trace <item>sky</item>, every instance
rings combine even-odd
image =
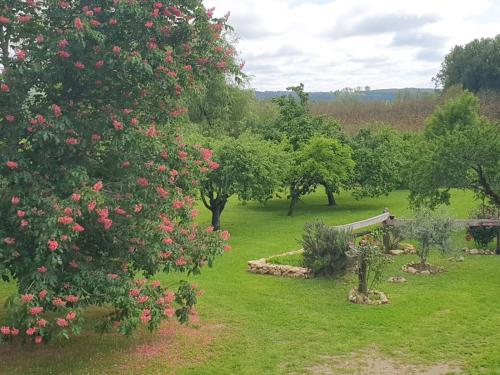
[[[415,87],[427,88],[434,87],[432,79],[439,70],[444,57],[455,45],[463,45],[476,38],[493,37],[500,33],[500,0],[204,0],[205,7],[216,7],[215,16],[221,16],[230,11],[229,23],[234,27],[238,41],[236,46],[240,57],[245,63],[244,71],[250,78],[250,86],[258,90],[283,90],[289,86],[304,83],[307,91],[334,91],[346,87],[369,86],[373,89]]]

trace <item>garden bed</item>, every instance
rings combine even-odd
[[[285,277],[298,278],[303,278],[307,279],[313,277],[313,272],[309,268],[301,267],[303,256],[302,257],[303,250],[297,250],[299,251],[288,252],[267,258],[263,258],[256,260],[248,261],[248,271],[252,273]],[[290,260],[291,264],[284,264]]]
[[[402,266],[402,270],[410,274],[427,275],[435,274],[439,273],[444,272],[444,268],[442,267],[436,266],[430,265],[432,264],[417,262],[419,263],[410,263]]]

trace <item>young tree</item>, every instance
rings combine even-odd
[[[464,94],[447,102],[443,107],[439,107],[428,120],[424,140],[419,146],[419,152],[411,168],[410,180],[411,198],[416,205],[428,205],[432,207],[443,203],[449,204],[450,195],[449,191],[453,188],[470,189],[500,207],[500,138],[500,127],[479,115],[479,100],[472,94],[466,91]]]
[[[284,152],[281,146],[245,134],[237,139],[226,137],[219,139],[206,139],[205,142],[214,152],[213,158],[220,166],[206,174],[201,183],[201,197],[204,204],[212,213],[212,225],[217,231],[220,227],[220,217],[230,197],[235,195],[242,201],[256,200],[263,202],[271,198],[276,191],[281,186],[288,167],[288,154]]]
[[[149,278],[159,271],[177,271],[195,273],[221,253],[228,234],[205,230],[192,222],[195,188],[204,172],[215,166],[207,151],[194,149],[175,136],[176,118],[187,112],[182,105],[184,91],[204,84],[215,76],[239,73],[223,35],[226,19],[214,19],[199,0],[160,2],[146,0],[119,1],[5,0],[0,11],[3,74],[0,83],[0,124],[2,189],[0,193],[0,274],[5,281],[11,277],[17,281],[19,295],[10,299],[11,314],[2,330],[1,341],[21,336],[39,343],[52,334],[67,335],[81,331],[81,309],[93,305],[110,305],[114,309],[103,319],[102,328],[114,328],[123,333],[130,333],[141,321],[153,330],[164,318],[176,316],[185,323],[196,300],[196,293],[190,285],[182,283],[177,292],[167,291],[156,281],[136,280],[137,274]]]
[[[351,157],[351,150],[349,146],[342,144],[337,140],[320,136],[314,136],[303,147],[293,154],[293,163],[287,181],[290,188],[290,194],[291,200],[288,213],[289,216],[293,215],[295,207],[301,196],[305,195],[313,191],[320,185],[327,186],[330,191],[334,192],[338,192],[342,187],[347,186],[351,178],[355,164]]]

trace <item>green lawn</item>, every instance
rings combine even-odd
[[[246,261],[298,249],[302,228],[305,222],[319,217],[329,224],[344,224],[379,214],[386,206],[398,217],[409,217],[405,192],[396,192],[387,197],[356,201],[348,194],[339,195],[337,208],[326,207],[323,195],[319,193],[308,197],[298,206],[295,217],[286,217],[287,201],[275,199],[264,206],[252,203],[245,206],[232,200],[222,218],[223,226],[232,233],[231,242],[233,250],[220,258],[213,269],[206,269],[202,275],[191,279],[206,291],[199,304],[200,321],[185,329],[169,323],[156,335],[140,332],[132,339],[111,335],[102,336],[89,332],[68,342],[55,342],[40,348],[0,346],[0,374],[215,374],[304,374],[312,367],[329,361],[328,357],[345,354],[365,348],[375,348],[384,355],[409,363],[431,364],[436,362],[458,364],[469,374],[500,374],[500,257],[486,256],[467,256],[464,263],[452,263],[436,254],[430,259],[433,263],[445,266],[448,271],[436,276],[405,276],[409,283],[400,285],[384,283],[379,288],[387,293],[391,301],[389,305],[374,307],[351,305],[346,300],[348,291],[354,284],[352,277],[339,281],[319,279],[305,280],[278,278],[246,273]],[[466,217],[474,204],[470,193],[456,192],[449,213],[456,217]],[[400,266],[413,257],[397,257],[389,272],[390,276],[400,275]],[[0,287],[0,299],[4,300],[14,289],[13,284]],[[161,279],[168,283],[178,279],[180,275],[162,275]],[[99,310],[89,313],[89,321]],[[208,213],[204,213],[202,220],[208,220]]]

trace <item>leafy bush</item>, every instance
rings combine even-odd
[[[486,248],[488,245],[497,235],[498,228],[495,226],[482,225],[480,226],[470,226],[468,229],[468,234],[473,238],[476,245],[481,248]],[[500,216],[500,212],[499,208],[491,205],[482,204],[476,211],[474,211],[471,217],[477,219],[498,219]]]
[[[453,226],[453,221],[441,213],[436,212],[428,208],[421,208],[416,211],[415,216],[415,220],[410,224],[406,226],[406,231],[409,237],[418,241],[419,245],[416,250],[422,264],[427,263],[427,260],[430,250],[434,247],[444,252],[450,251],[450,239]]]
[[[304,233],[302,239],[302,244],[304,251],[304,265],[312,270],[316,275],[333,276],[338,276],[345,272],[348,264],[348,259],[347,252],[349,251],[352,238],[352,232],[328,226],[321,222],[314,222],[305,224]]]

